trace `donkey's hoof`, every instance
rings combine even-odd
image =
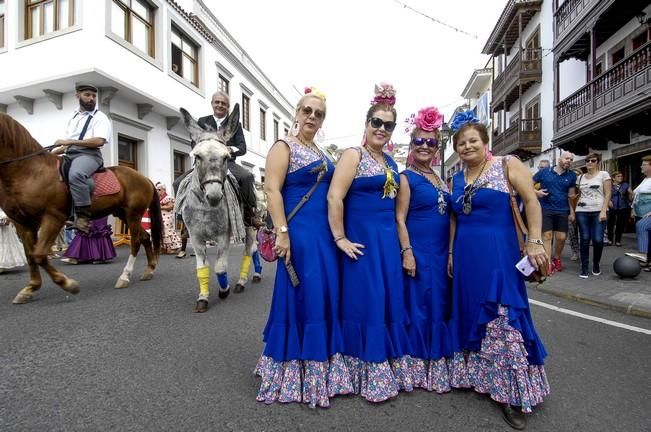
[[[208,309],[208,301],[203,299],[197,301],[195,307],[193,308],[193,312],[198,313],[203,313],[207,311]]]
[[[80,286],[79,282],[73,279],[69,278],[67,278],[65,282],[61,285],[62,289],[72,294],[78,294],[80,291]]]
[[[32,299],[32,295],[30,294],[18,293],[11,303],[16,304],[24,304],[28,303],[33,300]]]
[[[252,278],[252,283],[260,283],[262,278],[261,274],[255,273]]]
[[[115,286],[116,289],[120,289],[127,288],[129,285],[129,281],[121,278],[119,278],[116,283]]]
[[[145,272],[140,279],[141,281],[145,281],[153,279],[154,274],[152,273],[154,272]]]
[[[224,290],[219,289],[218,297],[221,299],[225,299],[229,296],[230,292],[230,287]],[[237,289],[237,285],[235,289],[236,291]]]

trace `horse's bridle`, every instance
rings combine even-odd
[[[200,183],[200,186],[201,190],[205,192],[205,185],[214,183],[218,183],[219,184],[223,187],[224,185],[224,181],[221,179],[211,179]]]
[[[36,156],[49,151],[57,147],[59,147],[60,146],[56,144],[46,147],[45,147],[35,152],[22,156],[16,158],[3,161],[0,161],[0,165],[8,164],[13,162],[17,162],[23,160]]]

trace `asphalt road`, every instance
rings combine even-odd
[[[486,397],[460,390],[443,395],[418,390],[381,404],[371,404],[356,396],[336,397],[330,409],[311,409],[298,404],[268,406],[254,401],[260,381],[251,373],[262,350],[261,331],[265,323],[273,285],[273,267],[267,264],[262,284],[248,286],[245,292],[221,301],[214,295],[211,309],[205,314],[191,313],[197,291],[194,257],[181,260],[165,255],[153,281],[135,281],[129,289],[116,290],[112,287],[126,260],[126,248],[120,248],[118,261],[102,265],[57,265],[82,283],[82,293],[71,297],[48,280],[33,303],[17,306],[10,301],[26,281],[26,271],[0,274],[0,431],[417,431],[434,430],[457,431],[510,431],[501,419],[500,409]],[[531,309],[539,332],[549,352],[546,367],[552,390],[551,396],[529,418],[528,431],[651,431],[651,375],[648,370],[651,356],[651,336],[564,314],[534,305]],[[651,330],[651,321],[568,301],[531,291],[531,297],[546,303]],[[238,249],[232,252],[230,282],[235,283]],[[142,257],[136,265],[140,272],[145,262]],[[211,279],[211,289],[216,293],[217,280]]]

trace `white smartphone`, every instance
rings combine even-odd
[[[516,267],[524,276],[528,276],[532,274],[535,270],[535,268],[531,263],[528,257],[528,256],[525,255],[516,265]]]

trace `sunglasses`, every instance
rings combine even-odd
[[[438,140],[435,138],[422,138],[418,137],[420,138],[415,138],[412,140],[412,144],[416,146],[421,146],[424,144],[431,148],[436,147],[438,144]]]
[[[369,124],[370,122],[371,127],[375,129],[379,129],[380,127],[384,126],[384,128],[387,132],[391,132],[395,129],[396,125],[396,121],[383,121],[382,119],[375,117],[373,117],[368,120]]]
[[[598,159],[588,159],[587,158],[586,163],[597,163],[598,161]]]
[[[307,117],[311,116],[313,114],[316,119],[320,120],[324,119],[325,115],[325,112],[317,109],[313,109],[312,107],[308,106],[303,106],[301,109],[302,114],[306,116]]]

